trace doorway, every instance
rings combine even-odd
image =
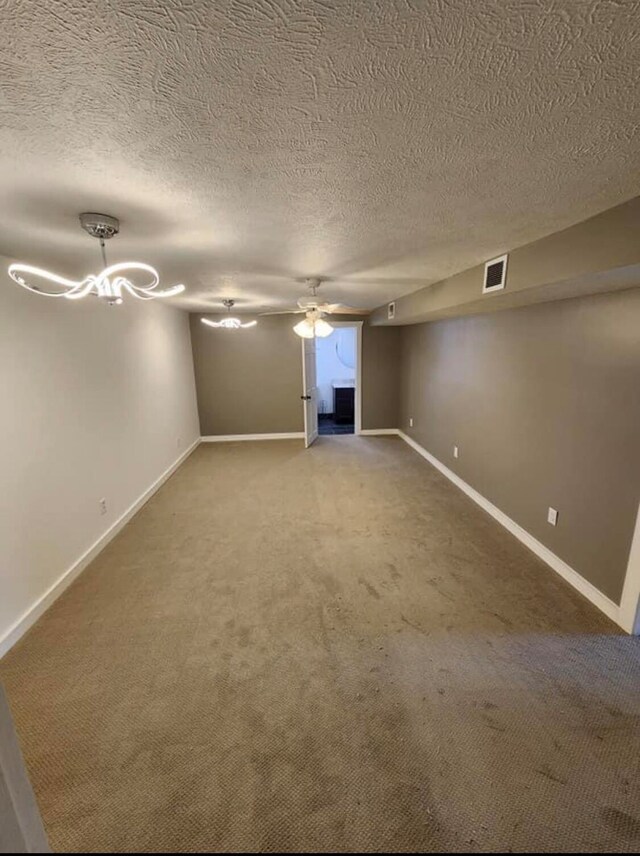
[[[312,445],[320,434],[361,434],[361,388],[362,340],[362,321],[335,321],[331,318],[330,323],[335,331],[327,338],[302,338],[302,364],[304,431],[305,444],[307,448]],[[318,345],[322,342],[329,343],[319,347],[327,350],[325,357],[321,357],[322,389],[318,375]],[[336,406],[333,389],[353,389],[338,396],[338,420],[334,419]],[[344,338],[337,333],[342,329],[352,331]],[[353,400],[353,417],[348,413],[349,401]],[[327,365],[334,366],[325,371]]]
[[[343,435],[356,433],[356,428],[358,357],[358,335],[359,327],[354,324],[333,322],[334,331],[329,337],[316,339],[316,370],[318,431],[320,435]]]

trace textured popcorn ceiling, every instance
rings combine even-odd
[[[123,233],[108,247],[113,261],[135,256],[159,266],[165,280],[184,280],[188,289],[181,306],[212,309],[230,295],[245,309],[288,304],[305,290],[296,280],[312,274],[329,277],[325,297],[370,308],[497,254],[567,226],[640,193],[640,152],[636,132],[639,120],[640,10],[637,2],[546,0],[313,1],[275,0],[123,0],[119,2],[0,0],[2,115],[0,126],[0,253],[79,275],[99,265],[98,250],[76,224],[79,211],[98,210],[121,217]]]

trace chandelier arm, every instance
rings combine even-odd
[[[122,285],[133,295],[141,299],[152,299],[156,297],[169,297],[182,293],[185,289],[184,284],[179,284],[163,289],[158,289],[159,281],[159,276],[157,271],[151,266],[147,264],[139,262],[125,262],[112,265],[102,272],[101,277],[109,277],[113,274],[121,271],[134,269],[150,273],[151,279],[147,285],[139,286],[135,285],[129,280],[124,277],[119,277],[122,281]]]
[[[8,272],[11,278],[17,283],[26,289],[45,296],[52,297],[66,297],[71,293],[75,292],[82,288],[86,284],[87,280],[77,281],[68,279],[57,275],[43,269],[28,265],[18,264],[13,264],[8,267]],[[25,274],[35,276],[64,287],[67,291],[53,292],[48,292],[29,282],[25,278]]]
[[[185,288],[184,284],[176,284],[176,285],[163,289],[159,289],[155,290],[151,297],[168,297],[176,295],[184,292]]]
[[[148,284],[143,286],[137,286],[127,280],[133,289],[146,291],[154,289],[159,283],[159,277],[158,273],[152,266],[145,263],[144,262],[127,262],[115,263],[105,268],[100,275],[101,278],[111,278],[114,274],[118,274],[127,271],[136,270],[145,272],[150,275],[150,280]],[[123,276],[122,279],[127,279]]]
[[[64,294],[65,298],[73,300],[80,299],[92,293],[96,287],[96,277],[92,275],[88,275],[83,281],[77,283],[76,287]]]
[[[182,293],[185,289],[185,285],[178,285],[163,289],[158,289],[154,287],[145,288],[133,285],[131,282],[123,278],[123,286],[133,295],[144,300],[149,300],[161,297],[170,297]]]
[[[130,294],[138,299],[148,301],[159,295],[147,293],[146,289],[141,288],[136,286],[127,279],[123,277],[119,277],[118,280],[122,289],[125,289]]]

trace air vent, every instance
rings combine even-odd
[[[388,320],[393,320],[395,317],[395,302],[392,302],[388,304]]]
[[[508,256],[507,254],[487,262],[485,265],[484,276],[483,293],[487,293],[499,290],[504,289],[506,284],[506,278],[507,260]]]

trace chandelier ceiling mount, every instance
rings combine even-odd
[[[81,227],[91,236],[102,241],[110,239],[119,233],[120,229],[119,219],[108,215],[93,213],[82,213],[79,217]]]

